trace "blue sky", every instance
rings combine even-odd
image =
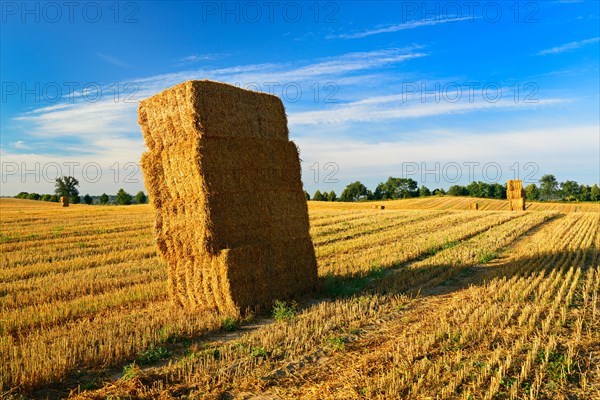
[[[559,181],[569,179],[592,185],[600,181],[600,1],[447,2],[175,2],[80,2],[70,7],[61,2],[2,2],[0,153],[2,165],[1,195],[12,195],[20,191],[53,192],[53,178],[59,173],[77,176],[82,194],[115,193],[121,186],[132,192],[143,189],[143,177],[137,166],[144,146],[136,115],[137,101],[188,79],[212,79],[279,95],[287,108],[291,139],[300,146],[305,188],[312,194],[316,189],[341,191],[349,182],[359,179],[371,188],[391,175],[410,177],[431,188],[444,187],[474,179],[500,182],[517,177],[534,182],[546,173],[555,174]]]

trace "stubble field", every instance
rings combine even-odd
[[[73,206],[63,209],[54,203],[0,199],[0,393],[7,397],[76,397],[89,399],[124,398],[267,398],[314,399],[341,398],[458,398],[463,399],[600,398],[600,233],[599,204],[580,205],[535,203],[525,212],[505,212],[506,201],[480,200],[481,211],[465,210],[474,199],[445,197],[385,202],[386,210],[373,209],[371,204],[309,203],[311,230],[319,265],[320,290],[312,296],[280,308],[273,319],[269,311],[243,320],[210,312],[185,312],[172,306],[167,295],[166,267],[157,256],[153,242],[151,206]]]

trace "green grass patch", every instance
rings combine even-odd
[[[296,315],[298,311],[298,307],[296,302],[287,303],[282,301],[276,300],[273,305],[272,316],[276,321],[280,322],[289,321],[293,319]]]
[[[140,353],[139,354],[136,360],[140,365],[144,365],[151,364],[165,358],[169,356],[169,351],[166,349],[168,348],[151,346],[151,347]]]

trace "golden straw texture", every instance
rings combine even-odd
[[[244,311],[248,308],[269,307],[274,300],[294,297],[313,290],[317,281],[316,257],[310,236],[307,205],[302,185],[298,149],[288,138],[287,120],[281,100],[274,96],[241,89],[230,85],[209,81],[186,81],[141,102],[138,111],[139,121],[149,151],[141,156],[145,183],[156,212],[155,230],[157,247],[168,266],[168,275],[173,298],[183,306],[212,308],[224,312]]]
[[[511,211],[522,211],[526,209],[525,200],[525,192],[521,180],[507,180],[507,197]]]

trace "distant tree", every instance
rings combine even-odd
[[[537,186],[533,183],[531,183],[525,187],[526,199],[530,201],[539,200],[540,192]]]
[[[590,201],[591,199],[591,188],[589,185],[585,185],[584,184],[580,185],[580,191],[579,200],[582,201]]]
[[[99,203],[103,205],[108,204],[109,200],[109,196],[105,193],[103,193],[99,198]]]
[[[41,196],[37,193],[29,193],[27,197],[27,199],[34,200],[39,200]]]
[[[83,196],[83,202],[88,205],[91,205],[93,201],[93,198],[88,194],[87,194]]]
[[[147,198],[143,191],[140,191],[136,194],[135,199],[138,205],[139,204],[145,204],[147,200]]]
[[[117,192],[115,200],[116,204],[121,205],[130,205],[132,202],[132,196],[123,189],[122,188]]]
[[[466,188],[470,196],[484,198],[489,198],[493,197],[493,186],[485,182],[479,181],[474,181],[469,184]]]
[[[433,190],[432,194],[436,196],[444,196],[446,193],[444,189],[442,188],[437,188]]]
[[[331,202],[335,201],[337,200],[337,196],[335,192],[333,191],[332,191],[327,194],[327,200]]]
[[[419,190],[419,195],[420,197],[424,197],[431,196],[431,192],[429,188],[428,188],[424,185],[423,184]]]
[[[22,192],[18,193],[15,197],[16,198],[23,199],[27,199],[27,198],[29,194],[28,192]]]
[[[314,194],[313,196],[313,200],[316,201],[323,201],[327,200],[325,196],[319,191],[321,190],[317,190]]]
[[[581,193],[579,184],[577,182],[568,180],[560,183],[560,191],[563,198],[578,198]]]
[[[457,185],[453,185],[448,189],[447,194],[451,196],[467,196],[469,193],[465,186]]]
[[[555,199],[558,189],[558,183],[554,175],[546,174],[539,179],[540,187],[540,199],[544,200],[548,200]]]
[[[494,183],[490,185],[490,196],[491,198],[500,199],[506,199],[507,197],[506,192],[507,194],[507,189],[506,185],[503,185],[498,183]]]
[[[52,202],[58,202],[59,200],[58,196],[54,195],[51,195],[49,201]]]
[[[71,203],[78,204],[80,201],[79,197],[79,193],[77,187],[79,183],[77,179],[71,176],[64,176],[56,178],[55,182],[55,194],[60,197],[61,196],[68,196]]]
[[[484,196],[480,196],[479,183],[474,181],[469,184],[466,187],[468,194],[469,195],[475,197],[482,197]]]
[[[356,181],[346,186],[340,197],[341,201],[349,202],[356,201],[367,198],[368,194],[367,188],[359,181]]]
[[[50,194],[49,194],[43,194],[40,199],[40,200],[48,202],[49,200],[50,202],[51,196]]]
[[[307,201],[311,199],[310,195],[305,189],[304,193]]]
[[[595,184],[591,187],[590,192],[590,200],[593,201],[600,201],[600,187],[597,185],[599,184]]]
[[[386,182],[383,182],[378,185],[372,197],[377,200],[382,199],[393,199],[413,197],[418,196],[418,183],[412,179],[408,178],[396,178],[389,176]]]
[[[372,196],[374,200],[378,200],[387,199],[387,197],[384,198],[384,194],[382,191],[382,184],[380,183],[375,189],[375,190],[372,195]]]

